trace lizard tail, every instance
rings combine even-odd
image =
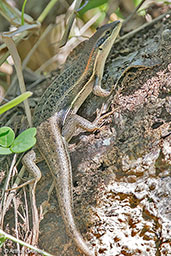
[[[61,131],[57,123],[53,121],[53,117],[47,121],[43,122],[40,126],[41,128],[37,134],[37,137],[40,136],[37,143],[39,148],[41,148],[41,153],[44,157],[53,176],[55,181],[55,186],[57,193],[58,201],[60,208],[61,213],[66,227],[67,232],[71,238],[75,243],[80,250],[87,256],[94,256],[94,254],[89,248],[79,231],[77,229],[75,224],[74,217],[72,209],[72,169],[69,155],[65,138],[61,135]],[[51,151],[53,153],[47,153]],[[47,136],[49,134],[52,136]]]
[[[87,256],[94,256],[94,254],[88,246],[86,242],[83,238],[79,231],[78,230],[75,224],[75,223],[71,209],[67,209],[67,213],[66,210],[64,213],[64,208],[62,212],[64,223],[65,221],[65,226],[68,234],[72,239],[75,243],[76,245],[81,251],[83,253]]]
[[[60,162],[64,164],[61,164],[59,169],[58,170],[58,179],[56,179],[56,189],[58,197],[58,201],[65,226],[68,234],[72,239],[75,243],[78,248],[87,256],[94,256],[94,254],[89,248],[82,236],[80,232],[78,230],[75,224],[73,210],[72,203],[73,205],[72,198],[72,169],[70,161],[69,153],[68,152],[66,143],[64,138],[62,136],[63,140],[63,149],[65,153],[66,154],[62,154],[64,160]]]

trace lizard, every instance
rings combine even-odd
[[[79,55],[70,66],[65,69],[62,74],[56,77],[45,91],[35,109],[33,119],[34,126],[37,127],[36,146],[45,160],[50,170],[55,182],[55,187],[57,194],[58,201],[62,217],[68,234],[73,240],[82,253],[88,256],[93,256],[94,254],[85,241],[80,233],[77,229],[74,219],[72,196],[72,168],[67,145],[73,135],[75,130],[80,127],[88,131],[93,131],[99,129],[96,122],[91,122],[78,115],[77,112],[90,93],[92,92],[96,95],[104,97],[109,96],[112,92],[106,90],[101,87],[101,83],[105,62],[115,40],[119,33],[121,26],[121,22],[118,20],[104,25],[97,29],[93,36],[87,40],[84,47]],[[22,163],[31,173],[38,174],[37,181],[41,178],[40,171],[36,163],[36,154],[32,148],[23,158]]]

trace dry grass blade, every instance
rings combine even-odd
[[[8,197],[7,193],[4,192],[7,190],[7,189],[9,185],[9,183],[13,169],[15,165],[16,161],[16,153],[13,158],[13,160],[11,164],[11,165],[6,181],[5,185],[2,192],[2,199],[0,205],[0,224],[1,228],[3,227],[4,219],[6,212],[8,208],[9,204],[7,203]],[[12,195],[13,194],[14,197],[15,192],[13,191]]]
[[[9,23],[15,26],[17,26],[21,25],[21,13],[18,9],[13,6],[12,6],[9,4],[4,0],[2,1],[0,1],[0,13],[5,19],[9,21]],[[32,18],[28,15],[24,15],[24,19],[25,23],[26,23],[30,24],[34,22]]]
[[[33,254],[34,253],[36,253],[31,255],[34,255],[37,253],[40,253],[41,255],[48,256],[53,256],[53,255],[44,251],[33,246],[18,239],[6,233],[2,230],[0,228],[0,236],[3,238],[12,240],[14,242],[19,243],[24,246],[31,249]]]
[[[63,47],[66,43],[71,29],[73,23],[76,15],[76,12],[79,8],[81,4],[82,0],[76,0],[75,3],[74,9],[73,10],[69,18],[69,19],[66,29],[62,38],[59,43],[59,47]]]
[[[0,13],[5,19],[9,21],[10,24],[17,27],[17,29],[13,32],[7,34],[13,36],[19,33],[21,34],[16,38],[14,39],[16,44],[22,39],[27,36],[30,32],[31,29],[33,31],[39,29],[40,25],[40,23],[39,22],[35,22],[31,16],[25,14],[23,15],[24,19],[24,24],[25,25],[21,26],[21,18],[22,14],[18,9],[13,6],[9,5],[5,0],[4,1],[0,1]],[[1,57],[0,61],[0,65],[6,60],[9,55],[9,53],[7,49],[5,44],[1,44],[3,45],[0,45],[0,57]]]
[[[12,38],[10,36],[6,36],[5,32],[4,34],[3,32],[3,39],[7,46],[14,61],[17,74],[19,82],[20,89],[23,94],[26,90],[26,89],[23,76],[22,71],[21,59],[20,58],[14,42]],[[31,115],[30,106],[29,108],[28,100],[25,100],[24,103],[27,119],[30,126],[30,127],[32,126]]]
[[[35,72],[38,74],[39,74],[45,70],[48,66],[57,61],[57,57],[61,54],[64,58],[65,55],[65,60],[67,57],[73,49],[77,47],[78,43],[79,45],[81,40],[80,37],[84,37],[84,35],[83,35],[85,32],[87,30],[93,25],[100,16],[100,15],[101,14],[97,13],[86,23],[84,25],[78,32],[78,34],[77,36],[73,36],[72,38],[68,40],[67,45],[59,49],[57,45],[57,54],[56,54],[51,58],[42,64]],[[79,37],[79,41],[78,39]]]
[[[15,233],[18,240],[19,238],[18,223],[18,215],[17,211],[18,213],[17,200],[15,196],[13,199],[14,208],[14,212],[15,224]],[[16,243],[18,253],[20,250],[20,244],[18,243]]]

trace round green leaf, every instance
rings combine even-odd
[[[0,147],[0,155],[7,155],[13,153],[9,148]]]
[[[16,153],[20,153],[24,152],[28,150],[35,145],[36,141],[35,134],[36,136],[36,128],[30,128],[28,129],[23,132],[18,136],[17,137],[12,144],[10,148],[12,152]]]
[[[1,146],[6,148],[10,146],[13,142],[15,137],[14,131],[9,127],[4,127],[6,126],[0,128],[0,144]]]

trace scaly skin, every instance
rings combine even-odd
[[[108,96],[111,92],[107,92],[101,88],[101,81],[105,62],[110,50],[121,27],[121,23],[119,21],[105,25],[98,29],[96,33],[86,42],[82,53],[80,53],[78,58],[74,58],[74,62],[71,66],[67,67],[61,75],[55,79],[43,95],[35,110],[34,119],[34,125],[37,126],[37,145],[49,168],[54,178],[61,213],[68,233],[78,247],[85,255],[90,256],[94,255],[77,229],[74,220],[72,206],[72,171],[69,154],[68,155],[67,143],[72,137],[74,132],[78,126],[90,131],[92,131],[99,128],[97,126],[84,119],[76,114],[81,105],[92,91],[97,95],[102,96]],[[29,159],[29,153],[23,157],[23,163],[31,173],[39,172],[38,167],[32,162],[36,159]]]
[[[38,147],[42,149],[41,153],[44,157],[53,176],[55,180],[55,186],[57,193],[58,201],[64,223],[68,234],[70,235],[82,252],[89,256],[93,256],[92,252],[91,252],[80,233],[77,229],[74,221],[72,205],[73,204],[72,199],[72,171],[70,161],[70,159],[64,137],[60,136],[61,132],[57,125],[55,115],[48,120],[44,122],[39,126],[38,131],[38,139],[40,138],[38,145]],[[47,133],[51,134],[48,138]],[[60,166],[58,165],[60,161]]]

